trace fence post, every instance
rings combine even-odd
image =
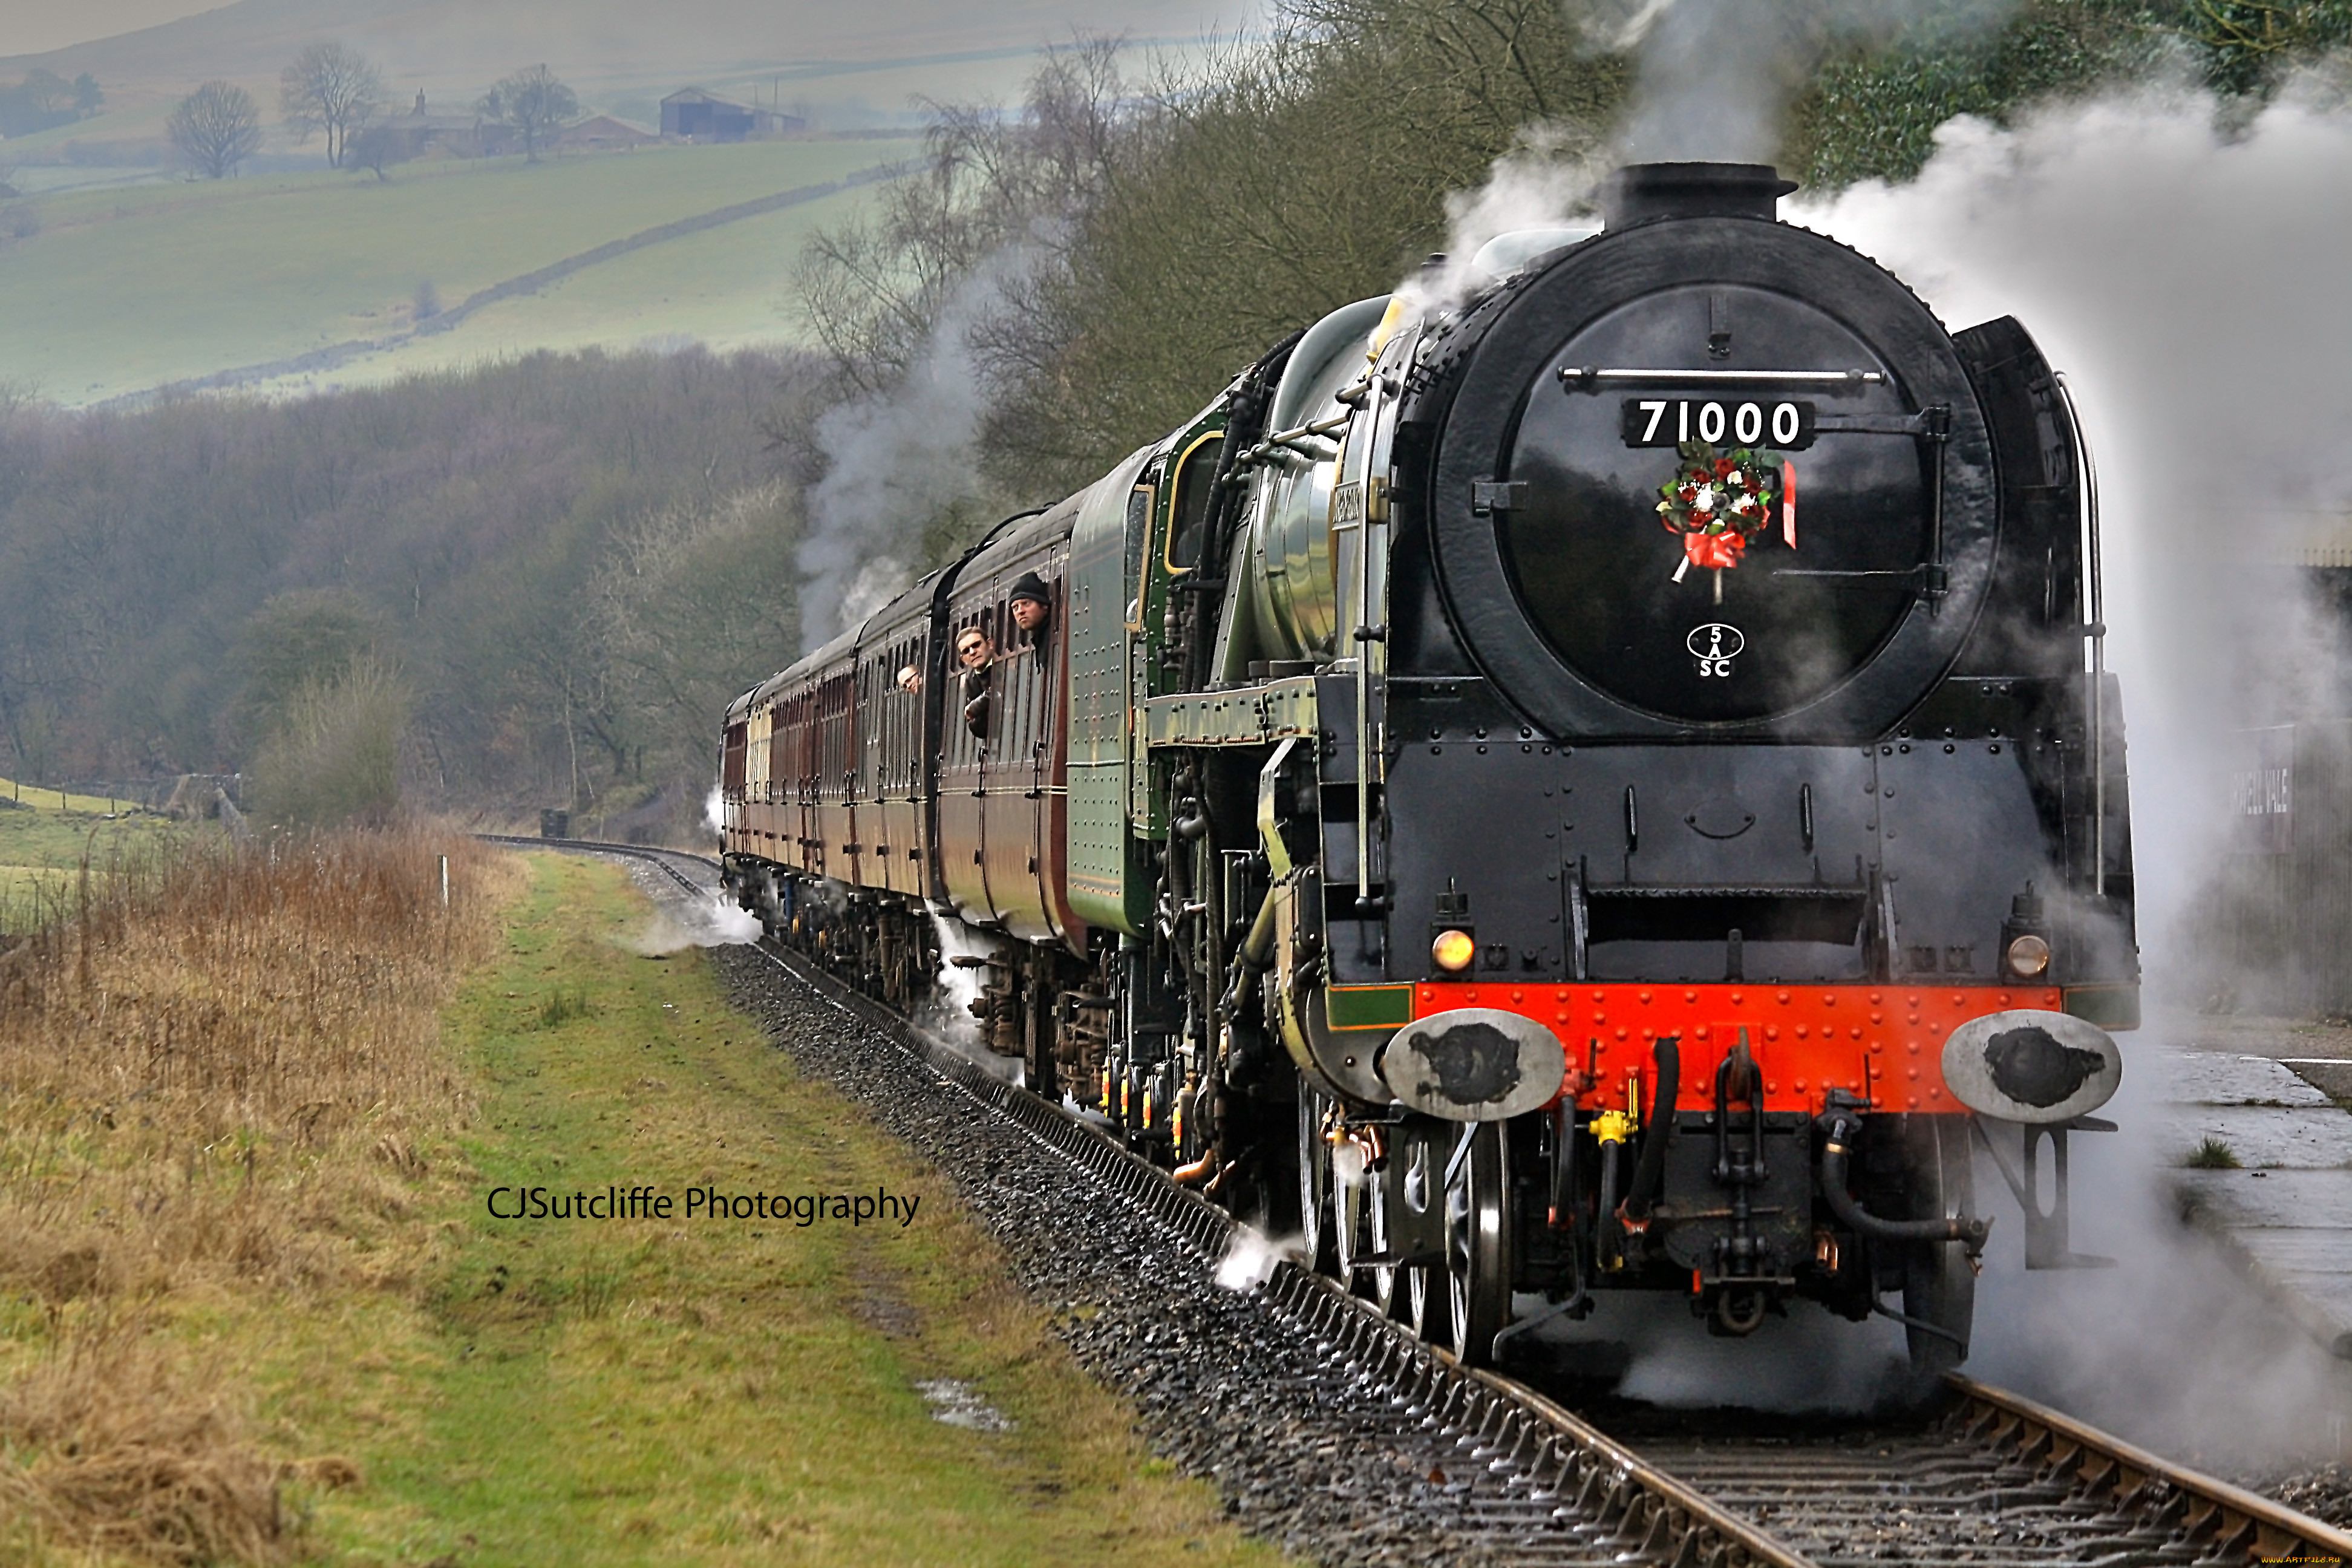
[[[448,857],[444,853],[438,857],[438,865],[441,903],[446,911],[449,905],[449,887]]]

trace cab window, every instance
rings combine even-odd
[[[1165,563],[1171,573],[1192,571],[1201,559],[1213,494],[1213,482],[1222,448],[1222,434],[1209,434],[1199,438],[1187,450],[1178,466],[1171,501]]]

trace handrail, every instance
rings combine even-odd
[[[2097,477],[2095,459],[2063,373],[2053,373],[2053,380],[2067,412],[2072,441],[2081,474],[2085,633],[2091,643],[2090,689],[2087,700],[2093,778],[2093,842],[2095,897],[2106,896],[2105,843],[2105,807],[2104,652],[2105,638],[2103,571]]]

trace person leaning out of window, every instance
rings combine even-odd
[[[1009,609],[1014,624],[1041,655],[1048,648],[1051,611],[1050,595],[1047,585],[1034,571],[1025,573],[1017,580],[1009,595]]]
[[[995,657],[992,643],[982,627],[975,623],[958,632],[954,646],[959,673],[959,697],[964,726],[975,738],[986,741],[992,703],[990,672]]]

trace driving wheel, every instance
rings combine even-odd
[[[1465,1128],[1468,1145],[1449,1157],[1449,1176],[1445,1191],[1445,1244],[1451,1335],[1455,1353],[1466,1365],[1490,1364],[1495,1336],[1507,1324],[1510,1309],[1512,1231],[1503,1123],[1484,1121]]]
[[[1322,1136],[1322,1124],[1328,1100],[1312,1088],[1301,1082],[1297,1100],[1297,1157],[1300,1194],[1299,1213],[1307,1266],[1314,1272],[1331,1274],[1335,1267],[1330,1206],[1332,1190],[1330,1148]]]
[[[1398,1148],[1391,1142],[1379,1169],[1367,1172],[1363,1180],[1366,1233],[1370,1256],[1393,1258],[1399,1253],[1399,1202]],[[1352,1285],[1356,1290],[1368,1296],[1386,1317],[1395,1315],[1400,1271],[1393,1262],[1358,1265]]]
[[[1905,1244],[1904,1312],[1923,1326],[1905,1326],[1911,1364],[1916,1373],[1931,1377],[1955,1368],[1966,1358],[1973,1314],[1975,1272],[1958,1243],[1916,1242]],[[1972,1213],[1971,1152],[1966,1119],[1957,1116],[1907,1116],[1904,1136],[1910,1218],[1939,1218]]]

